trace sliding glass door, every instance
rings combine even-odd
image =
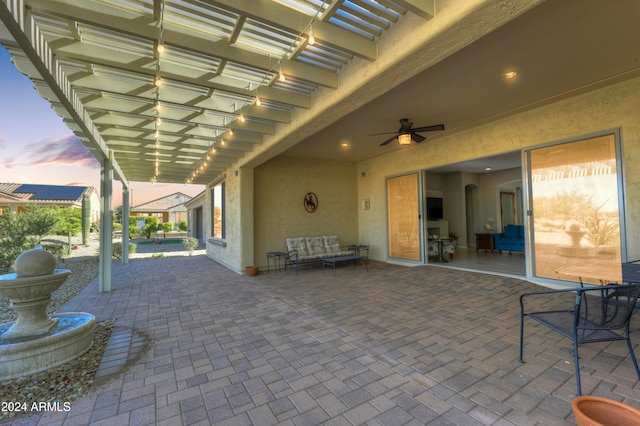
[[[532,275],[539,277],[598,284],[620,281],[622,251],[621,236],[622,218],[620,172],[618,163],[616,135],[610,134],[603,136],[531,150],[528,154],[528,167],[530,191],[530,222],[533,249],[532,264]]]

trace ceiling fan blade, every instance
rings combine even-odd
[[[419,143],[425,140],[426,138],[422,136],[415,133],[416,132],[411,132],[411,137],[414,142]]]
[[[370,134],[367,136],[375,136],[391,134],[396,134],[399,132],[384,132],[382,133]]]
[[[397,136],[394,136],[392,137],[380,144],[380,146],[384,146],[397,139]]]
[[[438,124],[436,125],[427,126],[415,128],[412,129],[413,133],[414,132],[439,131],[445,130],[445,126],[442,124]]]

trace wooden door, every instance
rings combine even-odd
[[[387,179],[388,228],[388,253],[390,258],[394,258],[417,261],[421,261],[420,236],[419,199],[419,176],[417,172],[409,175],[400,176]]]

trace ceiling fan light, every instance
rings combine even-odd
[[[411,142],[411,134],[407,133],[403,133],[399,135],[398,134],[398,139],[399,145],[409,145]]]

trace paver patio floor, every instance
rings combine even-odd
[[[247,277],[237,275],[204,256],[114,264],[112,293],[99,293],[96,279],[63,309],[90,312],[99,320],[118,319],[90,395],[72,403],[71,411],[21,417],[23,424],[63,424],[121,425],[125,424],[314,425],[403,425],[572,424],[571,401],[576,393],[571,343],[532,322],[526,323],[525,364],[518,364],[519,294],[540,288],[518,279],[425,266],[412,268],[372,262],[368,268],[339,267],[335,276],[318,268],[287,274],[283,272]],[[640,389],[624,342],[583,346],[580,351],[584,394],[602,395],[640,407]],[[640,343],[640,334],[634,318],[632,341]]]

